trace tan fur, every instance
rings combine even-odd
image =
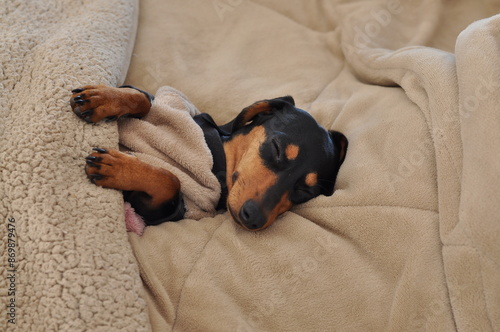
[[[268,188],[275,184],[277,180],[277,176],[263,164],[262,159],[259,154],[259,150],[266,137],[264,127],[258,126],[246,135],[237,136],[223,146],[226,154],[227,168],[227,182],[229,193],[227,204],[228,209],[234,216],[240,210],[242,206],[247,200],[252,199],[258,202],[262,200],[264,194]],[[233,184],[233,175],[237,171],[239,175]],[[271,221],[268,217],[268,224],[276,218],[274,217]]]
[[[93,181],[98,185],[107,188],[111,188],[130,191],[141,191],[147,193],[151,198],[151,205],[154,207],[173,198],[180,191],[180,183],[176,176],[164,169],[147,164],[141,161],[135,156],[112,149],[107,149],[108,153],[103,153],[95,152],[90,155],[100,159],[95,163],[98,167],[86,167],[86,173],[90,175],[99,173],[105,178]]]
[[[310,173],[306,175],[305,182],[307,186],[311,187],[317,184],[317,173]]]
[[[288,160],[292,160],[296,159],[298,155],[300,150],[298,146],[293,144],[289,144],[286,149],[285,152],[286,156]]]
[[[81,88],[85,91],[78,93],[74,93],[71,97],[84,96],[81,98],[90,101],[78,107],[80,112],[87,110],[93,109],[94,111],[90,118],[91,122],[96,123],[109,117],[128,115],[141,117],[148,113],[151,106],[147,97],[142,93],[134,89],[128,88],[116,88],[103,85],[89,86]]]

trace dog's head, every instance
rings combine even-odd
[[[228,189],[227,208],[236,222],[250,230],[259,230],[267,227],[281,214],[290,209],[293,205],[303,203],[322,194],[328,196],[332,195],[338,171],[345,157],[348,141],[344,135],[335,131],[327,131],[316,122],[313,117],[303,110],[296,108],[292,97],[288,96],[274,99],[259,101],[244,109],[240,113],[233,121],[221,127],[232,135],[224,144],[227,168],[227,185]]]

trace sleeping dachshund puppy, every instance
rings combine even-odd
[[[254,231],[266,228],[281,214],[296,204],[304,203],[320,195],[332,196],[338,171],[346,155],[348,141],[344,135],[338,132],[325,130],[306,112],[296,107],[292,96],[259,101],[245,108],[231,122],[219,127],[207,113],[195,115],[194,120],[203,130],[206,142],[213,156],[214,162],[212,173],[226,175],[218,178],[223,189],[218,207],[227,209],[235,221],[246,229]],[[86,158],[86,173],[91,182],[99,186],[122,190],[125,198],[148,225],[155,225],[165,221],[175,221],[183,218],[185,210],[180,190],[181,184],[176,176],[167,170],[152,166],[141,161],[135,156],[112,149],[95,148],[93,153]],[[131,86],[115,87],[100,86],[87,86],[73,90],[70,103],[74,113],[89,123],[96,123],[102,120],[113,120],[122,117],[143,117],[148,113],[154,100],[153,95]]]

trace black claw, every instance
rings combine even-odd
[[[84,91],[84,89],[80,88],[76,88],[78,89],[74,89],[70,92],[75,93],[80,93]]]
[[[89,109],[82,112],[80,111],[80,107],[78,106],[73,109],[73,111],[78,117],[82,118],[88,122],[92,122],[90,120],[90,118],[94,111],[93,109]]]
[[[100,148],[93,148],[93,150],[99,153],[107,153],[108,151],[106,149]]]
[[[93,114],[94,110],[92,109],[87,110],[82,112],[79,112],[79,107],[75,109],[75,113],[84,120],[88,123],[92,123],[91,118],[91,117]]]
[[[93,109],[90,109],[86,110],[80,113],[81,116],[83,117],[87,116],[91,116],[93,114],[94,110]]]
[[[79,97],[78,98],[74,98],[73,101],[74,102],[78,104],[78,105],[82,105],[86,103],[90,103],[90,100],[88,99],[83,99]]]
[[[89,177],[90,181],[95,184],[95,181],[101,180],[105,177],[103,175],[99,174],[90,174]]]
[[[94,156],[88,156],[84,159],[88,160],[98,162],[102,161],[102,158]]]
[[[90,160],[86,160],[86,164],[90,166],[90,167],[94,167],[98,169],[100,169],[100,165],[95,164],[94,162]]]
[[[115,120],[119,117],[117,116],[110,116],[106,118],[106,122],[110,122]]]

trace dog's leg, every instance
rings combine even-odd
[[[79,117],[90,123],[96,123],[104,119],[109,120],[114,120],[122,116],[141,117],[145,116],[149,111],[151,107],[151,102],[146,93],[140,91],[136,89],[127,87],[119,88],[110,87],[101,85],[95,86],[87,86],[72,90],[73,95],[70,100],[70,104],[75,114]]]
[[[171,220],[178,220],[182,217],[184,212],[182,202],[179,195],[180,191],[180,183],[177,177],[170,172],[164,169],[152,166],[141,161],[135,156],[112,149],[105,149],[95,148],[93,153],[89,155],[86,159],[87,164],[85,170],[89,179],[95,184],[103,187],[124,190],[131,199],[127,199],[132,205],[138,214],[144,218],[147,224],[157,224],[164,221]]]

